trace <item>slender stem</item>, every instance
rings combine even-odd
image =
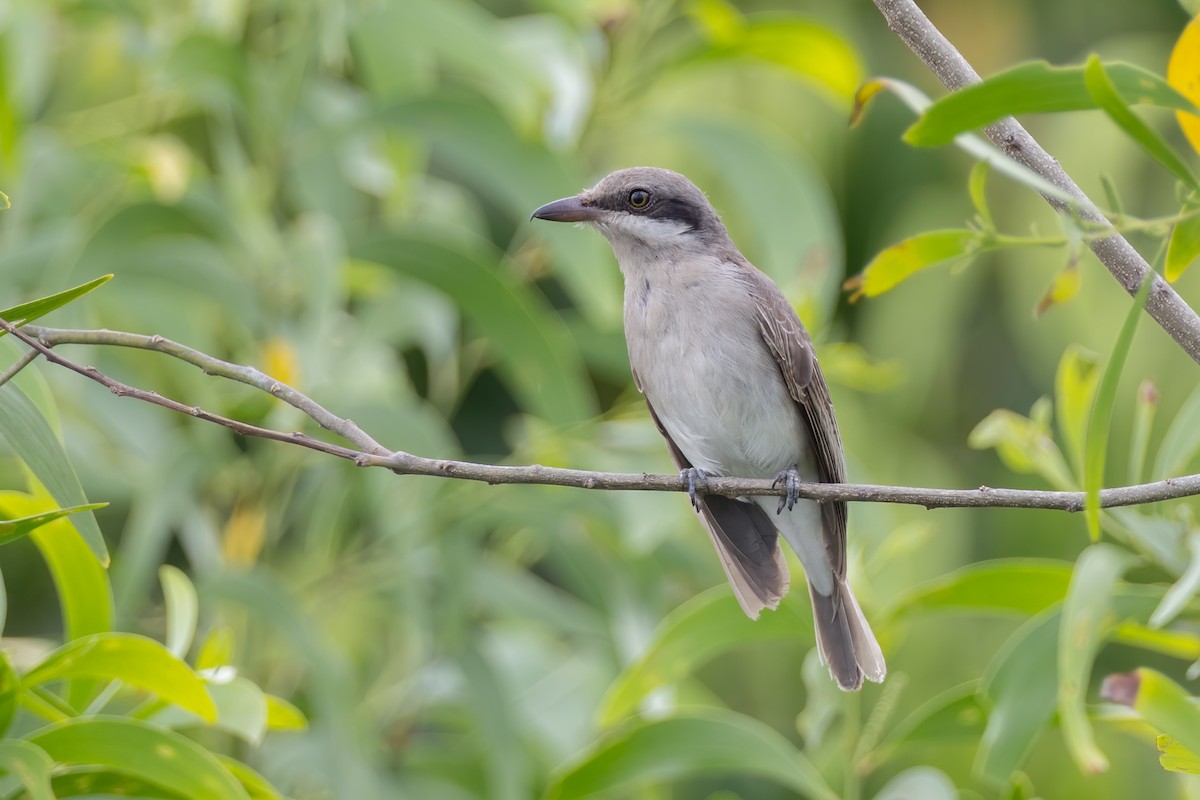
[[[951,91],[979,82],[979,76],[962,55],[929,20],[913,0],[873,0],[892,30],[926,65],[935,76]],[[989,125],[984,132],[989,140],[1011,158],[1047,180],[1078,201],[1078,212],[1085,222],[1111,228],[1109,221],[1059,165],[1016,120],[1010,117]],[[1154,273],[1154,281],[1144,308],[1194,361],[1200,362],[1200,317],[1165,280]],[[1130,296],[1135,295],[1145,276],[1153,271],[1142,256],[1114,229],[1110,235],[1088,239],[1088,246]],[[1066,207],[1062,200],[1048,195],[1042,195],[1055,210],[1064,211]]]
[[[224,362],[158,336],[145,336],[109,330],[69,330],[27,326],[19,328],[0,318],[0,327],[24,342],[51,362],[87,377],[120,396],[130,397],[229,428],[238,434],[289,443],[351,461],[358,466],[385,468],[402,475],[419,475],[477,481],[492,484],[534,484],[605,490],[686,491],[686,482],[677,475],[638,473],[608,473],[533,465],[517,466],[485,464],[456,460],[427,458],[382,447],[353,423],[336,416],[296,390],[249,368]],[[301,433],[268,429],[234,420],[122,383],[89,366],[81,366],[51,350],[51,343],[76,343],[123,346],[156,351],[184,360],[212,374],[244,382],[286,401],[332,432],[337,432],[358,448],[329,443]],[[1084,508],[1084,492],[1027,490],[999,488],[953,489],[874,485],[809,483],[799,486],[799,497],[818,501],[873,502],[920,505],[929,508],[976,507],[1038,508],[1077,512]],[[1200,474],[1147,483],[1101,490],[1101,508],[1136,505],[1200,495]],[[781,495],[785,491],[768,479],[709,476],[707,493],[730,497]]]
[[[30,349],[14,362],[10,367],[0,374],[0,386],[4,385],[41,354],[36,349]]]

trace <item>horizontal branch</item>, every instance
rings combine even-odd
[[[1091,238],[1087,243],[1095,255],[1128,294],[1135,295],[1148,274],[1153,274],[1154,281],[1145,304],[1146,311],[1195,362],[1200,363],[1200,316],[1168,283],[1155,273],[1147,262],[1126,239],[1115,230],[1101,212],[1051,155],[1013,117],[1007,117],[984,128],[986,137],[1008,156],[1077,200],[1080,215],[1086,221],[1111,230],[1111,235]],[[951,92],[979,82],[980,77],[971,65],[926,16],[913,0],[874,0],[891,29]],[[1045,201],[1060,212],[1067,210],[1061,199],[1044,194]]]
[[[50,362],[95,381],[119,396],[130,397],[228,428],[238,434],[292,444],[351,461],[358,466],[384,468],[401,475],[419,475],[477,481],[492,484],[534,484],[590,489],[680,492],[688,489],[685,481],[676,474],[608,473],[536,465],[512,466],[428,458],[384,448],[351,421],[337,416],[305,395],[254,368],[225,362],[164,338],[106,330],[71,330],[32,326],[18,327],[0,318],[0,326]],[[342,436],[356,446],[348,447],[326,442],[300,432],[285,432],[244,423],[125,384],[93,368],[67,359],[53,350],[53,346],[65,343],[129,347],[163,353],[199,367],[208,374],[233,379],[262,390],[298,408],[323,427]],[[858,484],[805,483],[799,486],[798,497],[820,501],[871,502],[918,505],[928,508],[981,507],[1035,508],[1075,512],[1083,510],[1085,493],[984,487],[973,489],[950,489]],[[1136,505],[1200,495],[1200,474],[1100,491],[1102,508]],[[709,476],[705,493],[731,497],[782,495],[785,490],[768,479]],[[33,359],[23,356],[17,364],[26,365]]]

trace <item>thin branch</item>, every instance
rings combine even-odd
[[[205,374],[226,378],[252,386],[278,398],[301,411],[324,428],[351,442],[360,450],[372,453],[390,453],[351,420],[339,418],[305,395],[255,368],[224,361],[158,335],[145,335],[104,329],[98,330],[59,329],[27,324],[20,329],[49,347],[66,343],[117,346],[161,352],[200,368]]]
[[[637,473],[606,473],[534,465],[510,466],[423,457],[382,447],[353,423],[336,416],[300,392],[268,377],[254,368],[230,364],[158,336],[146,336],[107,330],[71,330],[26,326],[22,329],[0,319],[1,327],[50,361],[103,385],[118,396],[130,397],[229,428],[238,434],[288,443],[349,460],[360,467],[380,467],[399,474],[455,478],[497,484],[535,484],[603,490],[686,491],[686,483],[677,475]],[[184,360],[211,374],[243,382],[286,401],[329,430],[358,445],[358,449],[328,443],[299,432],[286,432],[250,425],[125,384],[90,366],[82,366],[54,352],[51,346],[68,343],[121,346],[156,351]],[[799,486],[799,497],[821,501],[872,502],[920,505],[929,508],[974,507],[1036,508],[1077,512],[1083,509],[1085,493],[981,487],[977,489],[944,489],[878,485],[809,483]],[[1101,507],[1137,505],[1200,495],[1200,474],[1101,491]],[[709,476],[707,493],[730,497],[780,495],[784,492],[770,480]]]
[[[39,356],[39,350],[31,349],[27,351],[0,375],[0,386],[4,385],[23,369]]]
[[[935,76],[951,91],[979,82],[981,78],[961,54],[930,21],[913,0],[874,0],[892,30],[926,65]],[[1015,119],[1008,117],[987,127],[984,132],[991,142],[1016,161],[1078,200],[1078,212],[1085,221],[1112,228],[1108,220],[1059,165]],[[1200,317],[1165,280],[1156,274],[1144,309],[1196,362],[1200,364]],[[1151,267],[1126,239],[1114,230],[1111,235],[1089,241],[1089,248],[1131,297],[1135,295]],[[1066,207],[1061,200],[1043,194],[1046,201],[1057,210],[1064,211]]]

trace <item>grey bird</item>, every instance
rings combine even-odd
[[[780,531],[804,566],[813,609],[818,652],[841,690],[859,690],[864,678],[880,683],[887,672],[882,652],[846,580],[846,503],[818,503],[796,497],[800,481],[845,482],[841,440],[829,393],[804,326],[778,287],[739,252],[705,194],[683,175],[663,169],[640,166],[611,173],[592,188],[538,208],[530,218],[590,224],[609,240],[624,277],[624,329],[634,380],[688,487],[692,502],[711,537],[738,602],[747,615],[756,619],[763,608],[776,608],[789,587],[789,573],[777,538]],[[703,493],[708,475],[771,478],[788,490],[784,497],[727,498]]]

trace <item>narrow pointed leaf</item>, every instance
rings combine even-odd
[[[78,718],[43,728],[27,736],[28,741],[46,751],[57,763],[69,765],[104,765],[162,787],[192,800],[250,800],[247,791],[217,758],[199,745],[176,733],[133,720],[111,717]]]
[[[163,565],[159,570],[159,576],[163,591],[167,617],[165,643],[168,651],[178,658],[184,659],[191,646],[197,626],[199,610],[198,599],[195,588],[185,574],[177,568],[170,565]]]
[[[1144,279],[1119,333],[1098,389],[1088,426],[1084,468],[1085,516],[1089,533],[1093,541],[1098,540],[1100,531],[1100,516],[1099,493],[1103,485],[1111,417],[1120,377],[1133,340],[1154,275],[1150,273]]]
[[[1094,659],[1115,621],[1112,617],[1112,599],[1118,580],[1133,560],[1129,554],[1106,542],[1090,546],[1078,558],[1067,597],[1063,603],[1058,642],[1058,668],[1059,682],[1057,695],[1059,716],[1068,749],[1085,775],[1106,771],[1109,763],[1095,743],[1091,727],[1087,719],[1084,702]]]
[[[1076,345],[1069,345],[1060,359],[1055,378],[1055,417],[1071,466],[1078,474],[1082,474],[1088,421],[1101,375],[1100,364],[1098,356]]]
[[[1098,56],[1092,54],[1085,67],[1085,81],[1087,90],[1098,106],[1106,112],[1110,118],[1150,155],[1169,171],[1194,190],[1200,190],[1200,183],[1193,172],[1165,140],[1129,109],[1127,101],[1106,71]]]
[[[56,434],[41,412],[12,381],[0,386],[0,434],[28,467],[31,473],[51,494],[59,507],[77,507],[89,504],[80,482]],[[107,546],[91,511],[82,511],[71,521],[103,565],[108,563]],[[52,510],[46,507],[37,511]]]
[[[209,722],[217,720],[217,710],[204,682],[190,667],[158,643],[148,638],[126,633],[101,633],[75,640],[54,651],[39,665],[22,677],[22,687],[28,689],[58,679],[91,678],[121,681],[130,686],[150,692],[165,701],[173,703]]]
[[[960,133],[952,138],[956,146],[976,159],[987,162],[992,169],[1045,196],[1055,198],[1070,208],[1078,208],[1079,200],[1006,155],[989,142],[974,134]],[[855,103],[851,118],[851,125],[857,125],[861,120],[869,100],[886,89],[896,95],[911,109],[919,115],[932,104],[925,94],[910,84],[890,78],[873,78],[861,86],[855,96]]]
[[[1040,734],[1053,716],[1057,689],[1057,647],[1060,612],[1058,607],[1052,607],[1029,620],[1008,639],[990,663],[981,682],[981,692],[991,705],[975,764],[975,771],[985,777],[1006,784],[1032,750]]]
[[[1200,216],[1192,216],[1175,223],[1170,235],[1164,268],[1164,277],[1170,282],[1176,282],[1200,254]],[[1198,210],[1194,205],[1184,205],[1184,212]]]
[[[113,278],[113,274],[107,274],[86,283],[52,295],[0,310],[0,319],[14,323],[21,322],[26,323],[31,322],[87,294]],[[6,331],[0,330],[0,336],[6,335]]]
[[[95,503],[85,505],[62,508],[14,519],[0,519],[0,545],[22,538],[38,528],[60,518],[77,513],[106,507],[108,503]],[[3,508],[0,504],[0,514],[4,513]]]
[[[1069,562],[1046,559],[998,559],[962,568],[920,586],[896,601],[892,614],[901,615],[940,611],[955,611],[1031,615],[1039,613],[1064,599],[1071,579],[1071,566]]]
[[[862,296],[873,297],[883,294],[922,269],[971,255],[979,249],[980,237],[976,232],[964,229],[948,229],[921,233],[906,239],[882,251],[866,266],[861,274],[846,281],[844,288],[852,291],[851,299],[855,300]]]
[[[1153,468],[1152,478],[1157,480],[1179,475],[1186,469],[1200,450],[1200,386],[1196,387],[1184,402],[1169,426],[1160,446]]]
[[[919,146],[935,146],[948,143],[961,133],[983,127],[1005,116],[1093,109],[1098,107],[1085,82],[1085,68],[1081,66],[1057,67],[1040,61],[1021,64],[944,97],[933,103],[903,136],[906,142]],[[1122,63],[1104,64],[1117,91],[1134,102],[1193,111],[1192,103],[1157,75],[1134,65]]]

